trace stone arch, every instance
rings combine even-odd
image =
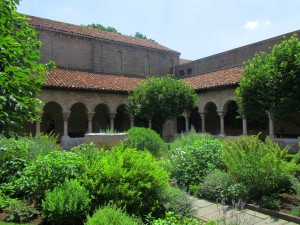
[[[70,107],[70,114],[68,120],[68,133],[69,137],[84,137],[84,135],[87,131],[88,127],[88,122],[87,113],[88,111],[86,105],[80,102],[77,102]]]
[[[116,115],[114,120],[115,130],[118,132],[122,132],[127,130],[130,129],[130,118],[125,108],[125,104],[120,104],[122,105],[119,105],[116,111]]]
[[[55,134],[59,135],[59,138],[62,137],[63,133],[63,117],[62,113],[63,109],[61,105],[58,103],[54,101],[49,101],[44,105],[43,110],[41,122],[41,132],[45,133],[49,133],[53,132]]]
[[[94,113],[92,121],[92,132],[95,133],[101,132],[106,130],[109,129],[110,119],[109,120],[109,115],[110,111],[109,106],[103,103],[99,103],[101,104],[96,105],[94,111]]]
[[[193,109],[192,109],[190,113],[189,120],[189,129],[190,131],[193,125],[193,129],[194,128],[196,132],[200,132],[201,128],[201,118],[200,116],[198,107],[197,107]]]
[[[224,119],[224,126],[226,135],[231,136],[235,136],[242,135],[243,133],[243,125],[242,118],[239,118],[238,110],[238,106],[235,100],[229,100],[224,104],[223,109],[223,111],[226,112]]]
[[[213,135],[218,135],[220,132],[220,120],[217,109],[217,105],[213,102],[207,102],[204,108],[205,113],[206,111],[205,124],[205,131]]]

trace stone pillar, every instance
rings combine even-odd
[[[247,122],[246,118],[244,118],[242,119],[243,123],[243,135],[245,136],[249,135],[247,133]]]
[[[92,121],[94,113],[95,112],[89,112],[88,114],[87,112],[88,122],[88,133],[92,133]]]
[[[189,121],[190,113],[189,112],[185,112],[184,111],[183,116],[185,119],[185,131],[188,132],[189,132]]]
[[[202,133],[206,133],[205,128],[205,120],[207,113],[203,112],[198,113],[200,114],[201,120],[201,127]]]
[[[148,121],[148,125],[149,129],[152,129],[152,122],[150,118]]]
[[[114,131],[114,119],[116,115],[116,113],[111,113],[109,114],[110,122],[110,130]]]
[[[274,129],[273,116],[271,112],[267,112],[267,115],[269,119],[269,136],[267,136],[271,139],[274,139],[275,138]]]
[[[224,124],[224,118],[226,114],[226,112],[218,112],[218,114],[220,117],[220,131],[221,129],[220,134],[221,136],[225,136],[226,134],[225,135]]]
[[[130,128],[134,127],[134,116],[133,115],[129,115],[130,121]]]
[[[68,120],[70,113],[70,111],[64,111],[63,113],[64,127],[64,132],[63,136],[69,137],[68,136]]]
[[[40,121],[36,121],[35,125],[36,131],[36,135],[40,133]]]

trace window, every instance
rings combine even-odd
[[[116,71],[121,72],[123,69],[123,59],[122,52],[120,51],[118,51],[115,58],[116,64]]]
[[[192,69],[190,68],[188,69],[187,70],[187,75],[191,75],[192,73]]]
[[[173,60],[170,60],[169,65],[169,74],[173,74]]]
[[[150,74],[150,61],[149,56],[146,56],[145,59],[144,64],[145,62],[144,66],[145,64],[145,74]]]
[[[184,76],[184,70],[180,70],[179,73],[180,76]]]

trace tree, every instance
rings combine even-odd
[[[94,23],[92,24],[82,25],[80,26],[88,27],[96,29],[105,31],[115,33],[120,34],[122,33],[118,32],[116,28],[108,26],[106,27],[100,24],[96,24]]]
[[[143,33],[137,32],[136,32],[134,36],[134,37],[143,39],[151,40],[149,41],[155,42],[155,40],[149,38],[149,39],[146,37],[148,36],[141,34]]]
[[[175,118],[181,115],[185,111],[190,110],[196,106],[197,96],[194,91],[191,87],[179,80],[175,79],[170,75],[163,77],[151,77],[144,81],[139,84],[137,88],[130,93],[126,104],[126,109],[131,115],[146,119],[152,119],[160,118],[163,123],[168,119]]]
[[[43,84],[44,79],[40,74],[46,74],[47,72],[46,66],[37,62],[40,58],[39,48],[41,44],[36,38],[36,31],[28,25],[26,17],[16,12],[16,5],[20,2],[17,0],[0,0],[0,72],[0,133],[8,135],[13,131],[18,129],[19,132],[25,121],[33,122],[39,118],[40,112],[38,105],[43,104],[37,97]]]
[[[291,36],[293,37],[283,39],[282,43],[274,46],[269,53],[263,52],[257,54],[245,64],[245,68],[239,86],[236,90],[237,100],[240,110],[241,115],[251,119],[260,119],[264,117],[267,112],[272,112],[275,118],[280,119],[284,118],[286,115],[300,111],[300,43],[296,35]]]

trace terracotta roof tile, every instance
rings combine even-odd
[[[120,75],[112,75],[102,74],[91,72],[82,71],[66,69],[57,68],[52,70],[50,74],[44,76],[46,79],[44,86],[47,87],[54,87],[76,89],[81,89],[101,91],[123,91],[125,92],[133,90],[137,85],[143,78],[132,77],[128,77]]]
[[[132,45],[140,46],[148,48],[156,49],[170,52],[179,53],[175,51],[150,40],[132,37],[104,31],[92,28],[60,22],[42,18],[26,15],[24,15],[30,19],[28,23],[36,27],[45,28],[53,30],[68,32],[69,33],[82,35],[90,37],[124,43]]]
[[[238,84],[241,76],[242,76],[243,66],[237,66],[239,67],[234,67],[220,70],[213,72],[207,73],[185,78],[183,78],[183,81],[190,85],[193,89],[198,90],[211,89],[209,88],[222,87],[229,86]]]
[[[180,65],[185,64],[189,62],[191,62],[191,60],[183,59],[181,57],[179,63]]]

